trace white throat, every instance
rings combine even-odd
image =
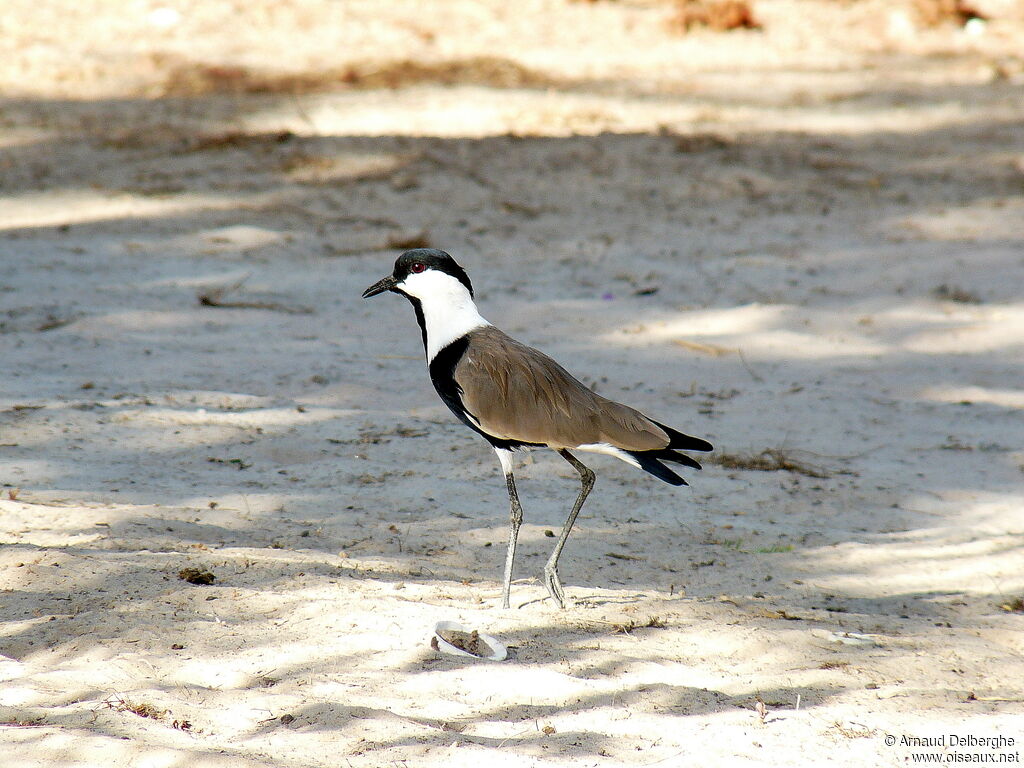
[[[411,274],[397,287],[420,302],[426,334],[426,355],[428,365],[442,348],[475,329],[490,325],[479,313],[467,288],[457,279],[443,272],[431,269],[418,274]]]

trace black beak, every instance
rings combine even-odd
[[[388,276],[383,278],[376,283],[365,290],[362,295],[363,298],[368,298],[394,289],[397,283],[396,279],[392,276]]]

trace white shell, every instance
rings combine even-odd
[[[478,631],[478,637],[491,649],[492,653],[486,656],[477,656],[460,649],[444,640],[440,635],[439,631],[455,631],[469,633],[473,630],[455,622],[447,621],[438,621],[434,628],[434,637],[438,651],[450,655],[494,661],[501,661],[507,658],[507,648],[500,642],[492,636]]]

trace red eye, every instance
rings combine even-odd
[[[413,273],[422,273],[426,268],[423,263],[416,262],[411,265],[410,270]]]

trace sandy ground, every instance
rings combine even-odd
[[[0,361],[0,761],[9,766],[270,767],[418,765],[907,765],[919,751],[1019,756],[1024,735],[1024,371],[1024,8],[993,1],[990,22],[924,28],[911,5],[767,0],[754,6],[763,31],[671,33],[666,3],[437,2],[429,15],[414,3],[336,2],[5,2],[0,24]],[[536,578],[578,487],[573,471],[554,454],[530,454],[518,471],[526,515],[511,611],[498,608],[508,502],[493,453],[449,414],[429,386],[412,311],[398,297],[358,298],[408,242],[444,247],[470,270],[485,317],[557,358],[602,393],[715,443],[719,453],[679,491],[606,457],[590,457],[599,481],[562,559],[570,607],[557,611]],[[435,621],[458,620],[510,645],[510,660],[491,664],[439,655],[428,644]],[[955,746],[950,737],[1013,737],[1017,744]],[[180,580],[184,567],[214,573],[210,586]],[[904,738],[942,736],[947,746],[914,750]]]

